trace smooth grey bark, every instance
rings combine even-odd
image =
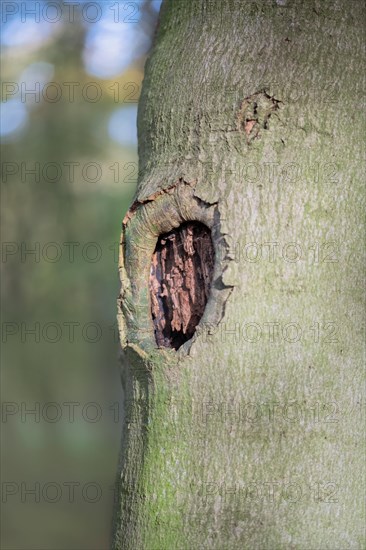
[[[125,394],[129,403],[122,447],[115,522],[114,549],[128,549],[365,548],[364,467],[365,436],[363,382],[364,323],[363,162],[362,74],[364,67],[363,41],[365,8],[363,2],[342,0],[164,1],[152,54],[147,62],[138,118],[140,171],[136,199],[123,223],[120,265],[122,285],[118,317],[124,361]],[[158,236],[188,220],[202,221],[211,229],[216,255],[213,286],[205,312],[194,338],[177,351],[156,348],[148,287],[151,259]]]

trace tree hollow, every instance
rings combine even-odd
[[[204,312],[211,288],[215,256],[210,229],[202,223],[189,221],[184,223],[177,228],[159,237],[152,259],[149,284],[150,290],[152,318],[154,325],[156,341],[159,347],[167,347],[177,349],[185,342],[191,338]]]

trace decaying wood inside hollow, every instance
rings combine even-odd
[[[212,242],[210,229],[200,222],[186,222],[176,229],[159,237],[152,259],[149,285],[150,289],[152,316],[154,324],[156,341],[159,347],[167,347],[178,349],[181,345],[192,337],[204,311],[209,295],[213,272],[214,262],[214,250]]]

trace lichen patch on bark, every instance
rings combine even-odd
[[[159,237],[152,259],[149,283],[152,316],[154,324],[156,342],[159,347],[168,347],[178,349],[181,345],[192,337],[204,311],[209,296],[213,273],[215,255],[209,228],[198,222],[186,222],[179,227]]]

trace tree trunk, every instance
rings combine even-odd
[[[122,286],[118,317],[122,347],[126,408],[115,520],[114,549],[185,549],[364,548],[364,398],[361,393],[364,343],[362,213],[364,208],[361,86],[364,3],[358,0],[181,0],[164,0],[152,53],[147,63],[138,117],[140,177],[135,200],[123,223],[120,268]]]

